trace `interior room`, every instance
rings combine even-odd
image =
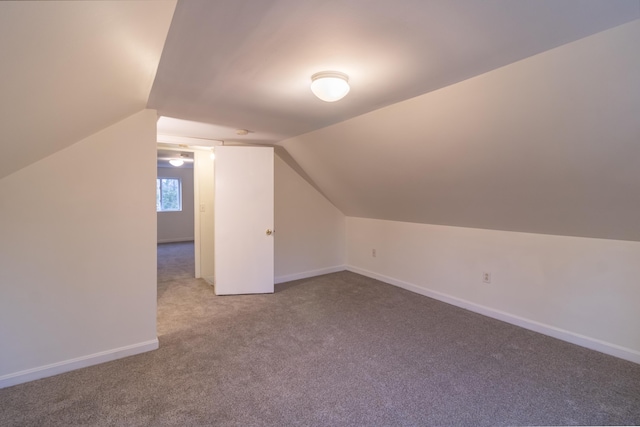
[[[157,243],[194,242],[194,188],[193,153],[181,151],[158,150],[157,186],[165,186],[174,185],[164,192],[157,189],[157,195],[169,194],[176,197],[170,200],[157,200]],[[173,159],[175,166],[170,163]]]
[[[640,0],[442,0],[266,1],[136,0],[0,2],[0,99],[3,154],[0,169],[0,425],[640,425],[640,167]]]

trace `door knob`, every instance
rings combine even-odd
[[[270,236],[271,235],[274,233],[274,230],[268,229],[266,231],[266,235]]]

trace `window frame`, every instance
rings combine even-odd
[[[156,213],[167,212],[181,212],[183,207],[182,200],[182,179],[178,177],[167,176],[165,177],[157,176],[156,181]],[[163,190],[162,180],[174,180],[178,182],[177,190],[178,192],[178,209],[162,209],[162,200]],[[158,195],[160,196],[158,200]]]

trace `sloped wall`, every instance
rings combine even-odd
[[[633,242],[475,229],[348,217],[347,222],[347,263],[350,270],[468,309],[599,351],[640,363],[640,311],[637,306],[640,299],[640,242]],[[483,283],[484,272],[491,273],[491,283]],[[372,256],[372,249],[376,249],[376,257]]]
[[[156,111],[144,110],[0,180],[0,296],[0,387],[6,386],[157,348],[156,327],[156,237],[155,187],[156,165]]]
[[[0,2],[0,49],[3,65],[0,69],[0,124],[3,140],[12,142],[3,145],[3,154],[0,158],[0,177],[7,176],[145,108],[172,19],[177,0],[157,0],[153,1],[56,1]]]
[[[439,90],[280,143],[324,193],[347,217],[347,266],[351,270],[497,318],[640,363],[639,309],[640,209],[639,187],[640,83],[640,23],[639,19]],[[482,284],[482,272],[492,272],[492,284]]]
[[[640,156],[640,78],[640,19],[531,57],[448,87],[282,142],[283,146],[330,200],[347,216],[525,232],[640,241],[638,184],[640,176],[637,160]]]
[[[343,270],[345,262],[345,216],[323,196],[279,157],[275,156],[274,178],[275,240],[274,244],[275,258],[274,270],[276,283],[284,282],[326,273]]]

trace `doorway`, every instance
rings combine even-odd
[[[213,285],[213,265],[214,260],[213,249],[213,170],[212,149],[207,147],[202,148],[158,142],[158,166],[156,196],[158,223],[158,245],[180,242],[191,242],[193,255],[189,262],[192,278],[202,278]],[[164,184],[170,184],[168,196],[172,201],[179,200],[177,205],[169,203],[166,211],[161,205],[161,191]],[[180,159],[178,166],[172,165],[170,161]],[[178,188],[177,194],[174,188]]]
[[[167,181],[179,176],[183,184],[182,216],[186,217],[185,213],[192,212],[192,239],[180,236],[167,239],[162,228],[166,219],[171,215],[178,216],[176,212],[159,212],[158,243],[193,240],[193,277],[200,278],[215,286],[215,278],[219,273],[225,280],[216,289],[217,294],[272,293],[274,281],[273,192],[274,155],[272,147],[217,146],[216,151],[220,151],[224,171],[218,172],[214,164],[212,147],[203,147],[182,145],[169,147],[159,144],[159,153],[163,154],[163,161],[177,158],[186,159],[183,165],[158,168],[158,186],[162,185],[161,178],[165,177]],[[186,197],[190,188],[185,184],[193,182],[193,199]],[[221,258],[225,261],[218,264],[223,268],[216,272],[216,264]],[[192,172],[187,176],[185,172],[188,168]],[[216,184],[224,180],[222,187]]]
[[[157,154],[156,208],[157,212],[157,243],[168,243],[194,241],[194,157],[192,152],[158,149]]]

